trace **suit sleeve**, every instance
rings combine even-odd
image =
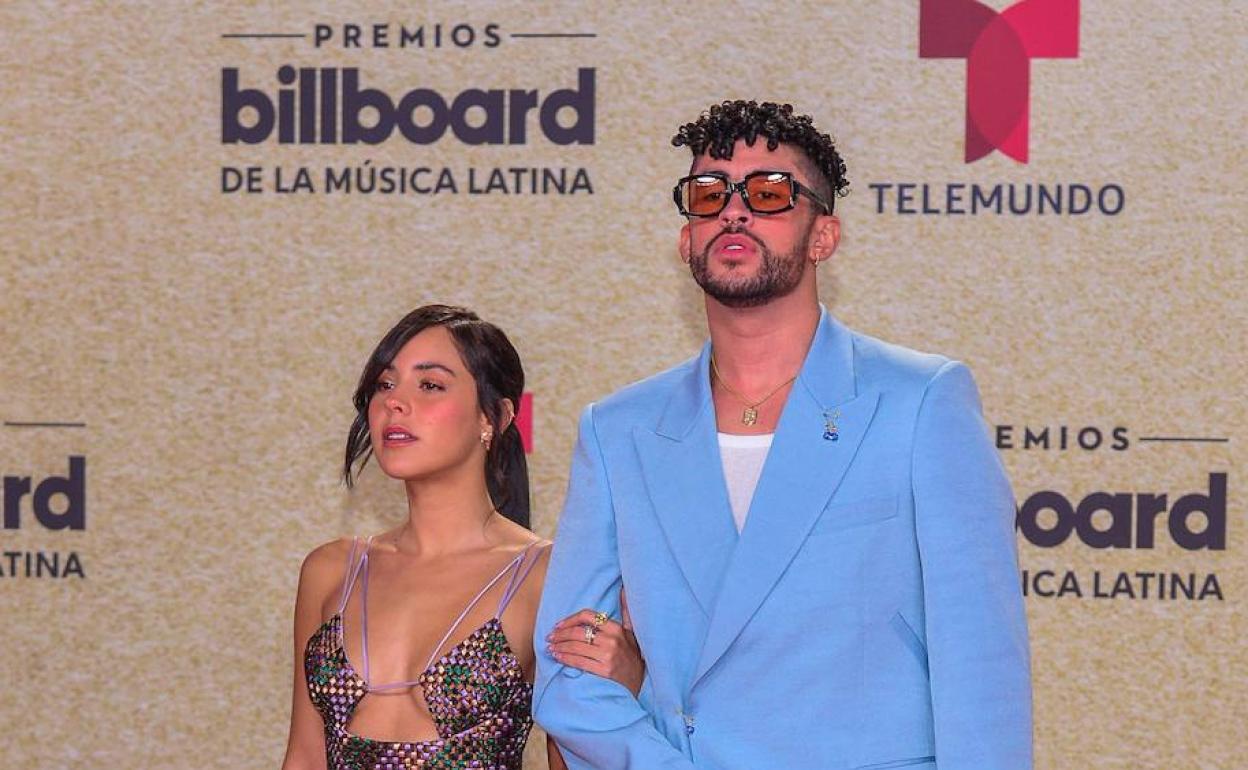
[[[657,730],[649,714],[622,684],[558,664],[546,651],[544,640],[558,620],[587,607],[619,616],[619,589],[621,580],[613,506],[603,459],[595,431],[592,405],[582,413],[565,506],[560,519],[535,630],[535,647],[538,661],[534,695],[534,719],[556,739],[571,770],[693,770],[693,765]]]
[[[938,770],[1029,770],[1032,766],[1032,725],[1029,650],[1026,621],[1017,565],[1014,497],[981,413],[978,391],[968,368],[957,362],[947,362],[928,383],[916,419],[912,461],[914,506],[924,586],[926,629]]]

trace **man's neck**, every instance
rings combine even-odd
[[[803,363],[819,322],[820,310],[816,297],[796,290],[789,296],[777,299],[763,306],[748,308],[729,308],[708,297],[706,301],[707,316],[713,351],[719,372],[736,389],[748,394],[760,394],[797,374]]]

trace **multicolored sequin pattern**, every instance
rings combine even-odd
[[[493,617],[422,672],[418,681],[440,737],[434,740],[414,742],[378,741],[350,734],[346,728],[354,711],[367,692],[366,685],[347,660],[342,640],[342,616],[336,613],[312,635],[306,647],[304,663],[309,693],[325,724],[328,766],[333,770],[397,770],[401,768],[426,768],[430,770],[520,770],[524,746],[532,723],[530,709],[533,690],[506,639],[499,618]]]

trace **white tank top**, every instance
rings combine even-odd
[[[775,434],[751,435],[726,434],[721,432],[718,436],[723,471],[734,521],[738,532],[743,529],[753,496]]]

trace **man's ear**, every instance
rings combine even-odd
[[[840,221],[835,215],[823,215],[816,218],[814,226],[814,236],[810,241],[808,258],[816,265],[831,258],[839,245],[840,237]]]
[[[678,240],[678,251],[683,262],[688,264],[691,258],[692,250],[692,246],[690,226],[688,221],[681,227]]]

